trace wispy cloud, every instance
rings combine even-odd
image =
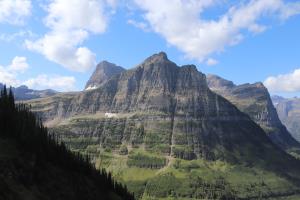
[[[209,0],[205,1],[193,0],[135,0],[136,4],[144,13],[143,17],[149,24],[152,30],[162,36],[170,44],[176,47],[185,53],[188,58],[196,59],[201,62],[205,61],[209,55],[223,51],[226,47],[238,44],[245,38],[245,34],[249,33],[256,34],[264,32],[269,25],[261,23],[261,19],[269,17],[276,18],[280,21],[285,20],[292,16],[300,13],[300,1],[286,3],[282,0],[258,0],[240,1],[243,2],[230,8],[222,15],[217,19],[206,19],[202,17],[203,12],[217,4],[221,4],[219,0]]]
[[[31,31],[29,30],[20,30],[20,31],[13,33],[0,33],[0,40],[6,42],[11,42],[19,38],[31,38],[36,36],[38,36]]]
[[[208,58],[206,61],[206,65],[211,66],[219,64],[218,63],[218,61],[212,58]]]
[[[127,19],[127,23],[146,32],[149,32],[150,30],[150,28],[147,23],[143,22],[141,22],[131,19],[129,19],[128,21]]]

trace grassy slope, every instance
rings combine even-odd
[[[185,160],[174,158],[168,163],[164,167],[152,168],[145,166],[132,165],[129,160],[134,159],[133,155],[143,155],[145,159],[160,158],[165,158],[167,162],[169,158],[166,154],[154,149],[147,149],[144,145],[134,146],[127,144],[119,145],[113,148],[105,147],[99,145],[98,137],[91,136],[85,137],[73,135],[63,138],[74,151],[78,151],[84,154],[88,154],[94,157],[93,162],[98,166],[104,167],[113,173],[114,177],[119,181],[126,183],[130,191],[134,192],[137,197],[141,199],[171,199],[177,197],[180,199],[197,199],[192,197],[202,185],[195,188],[192,186],[198,177],[207,183],[213,185],[220,178],[225,180],[226,184],[227,190],[233,193],[240,198],[255,198],[262,197],[272,199],[278,199],[285,198],[296,199],[299,197],[292,194],[299,192],[299,187],[294,185],[290,180],[271,171],[266,169],[269,166],[259,167],[258,163],[252,165],[238,164],[231,164],[219,160],[215,161],[209,161],[201,159],[195,160]],[[99,116],[78,116],[73,119],[62,122],[61,126],[57,126],[54,130],[69,130],[74,128],[74,121],[78,126],[78,119],[92,120],[99,119]],[[125,155],[119,151],[125,145],[129,153]],[[204,187],[207,191],[212,186]],[[270,198],[275,195],[277,198]],[[159,140],[162,138],[155,138]]]
[[[261,193],[261,195],[269,195],[273,193],[277,195],[283,194],[289,196],[288,193],[298,189],[287,180],[271,172],[262,169],[249,167],[240,165],[231,165],[227,163],[219,161],[210,162],[203,160],[197,160],[189,161],[178,159],[174,159],[174,163],[170,166],[163,170],[133,167],[128,167],[126,164],[126,156],[113,155],[109,156],[101,156],[97,162],[106,160],[108,169],[113,171],[117,180],[122,181],[128,185],[129,189],[133,191],[144,199],[146,195],[155,196],[163,196],[173,191],[179,196],[188,196],[192,193],[190,185],[194,177],[199,177],[209,183],[213,183],[217,178],[222,177],[229,183],[231,188],[236,192],[237,196],[244,198],[253,196],[254,197]],[[159,178],[164,175],[171,175],[173,181],[168,183],[169,186],[161,185],[162,179]],[[149,183],[151,183],[157,187],[156,189],[149,188]],[[144,190],[149,191],[148,195]],[[180,190],[175,186],[179,186]],[[172,183],[175,184],[172,188]]]

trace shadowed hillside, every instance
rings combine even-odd
[[[127,200],[134,199],[124,186],[114,181],[111,175],[104,170],[100,171],[95,169],[93,165],[90,164],[89,157],[82,157],[79,153],[75,154],[70,151],[53,135],[48,134],[48,131],[29,109],[24,104],[16,105],[14,101],[14,97],[11,91],[7,92],[5,85],[0,95],[0,197],[1,200],[84,200],[94,200],[98,199],[117,200]]]

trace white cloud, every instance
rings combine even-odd
[[[2,83],[6,84],[10,86],[16,86],[20,84],[20,82],[17,78],[18,74],[22,73],[27,70],[29,65],[28,65],[26,57],[21,57],[17,56],[13,58],[10,65],[3,67],[5,66],[0,66],[0,83]]]
[[[206,65],[211,66],[218,64],[218,61],[214,59],[210,58],[206,60]]]
[[[127,20],[127,23],[137,28],[141,29],[146,32],[149,32],[150,30],[150,28],[149,28],[147,23],[143,22],[140,22],[132,19],[128,19],[130,20]]]
[[[19,85],[20,82],[17,80],[16,75],[16,74],[11,72],[6,68],[2,66],[0,66],[0,83],[3,83],[9,86],[14,86]]]
[[[50,75],[38,75],[37,77],[28,79],[29,80],[23,81],[19,80],[19,75],[25,72],[29,67],[26,57],[21,57],[17,56],[15,57],[14,57],[10,64],[6,66],[0,66],[0,83],[3,83],[9,86],[17,87],[21,85],[26,85],[30,88],[35,89],[50,89],[48,88],[54,89],[60,91],[68,91],[75,90],[75,82],[76,82],[75,78],[70,76]]]
[[[51,28],[57,30],[63,30],[61,31],[76,29],[90,31],[94,33],[101,33],[105,31],[107,23],[107,19],[104,13],[104,2],[97,0],[52,0],[48,7],[47,6],[48,15],[45,20],[46,25]]]
[[[211,54],[224,51],[225,47],[235,45],[239,43],[245,37],[244,33],[251,33],[255,34],[260,33],[266,30],[267,25],[259,23],[262,18],[272,16],[281,19],[285,19],[300,12],[300,2],[286,3],[282,0],[257,0],[243,1],[238,5],[232,7],[216,20],[212,20],[205,19],[201,16],[206,9],[222,2],[218,0],[209,0],[205,1],[193,0],[135,0],[137,6],[145,12],[144,17],[155,32],[161,35],[166,39],[168,43],[176,47],[184,52],[188,58],[196,59],[202,62]]]
[[[29,0],[1,0],[0,3],[0,23],[7,23],[15,25],[20,25],[24,24],[24,20],[29,16],[31,15],[31,7],[32,9],[31,1]]]
[[[113,6],[115,1],[93,0],[51,0],[47,8],[48,14],[44,21],[46,26],[50,28],[49,32],[39,39],[35,41],[25,40],[25,46],[30,50],[38,52],[42,54],[48,59],[61,65],[71,70],[83,72],[95,66],[95,54],[86,47],[82,46],[82,43],[88,38],[90,34],[99,34],[105,32],[107,26],[109,14],[104,10],[109,6]]]
[[[54,32],[44,35],[44,37],[33,42],[31,41],[25,41],[26,47],[30,50],[36,51],[46,56],[46,58],[63,66],[68,69],[81,72],[85,71],[89,69],[95,65],[95,54],[91,52],[88,48],[84,47],[78,47],[78,44],[82,43],[88,36],[88,32],[81,30],[75,30],[77,31]]]
[[[66,76],[62,76],[56,75],[52,77],[44,74],[40,75],[35,78],[32,78],[24,82],[23,83],[23,84],[28,86],[29,88],[38,89],[38,90],[51,88],[52,89],[60,91],[70,91],[75,89],[75,83],[76,81],[74,77]]]
[[[16,56],[12,61],[11,65],[8,68],[8,70],[14,72],[21,73],[25,72],[28,68],[29,66],[27,62],[27,58],[26,57],[22,57]]]
[[[264,82],[264,85],[268,88],[270,92],[300,92],[300,68],[299,68],[290,73],[281,75],[268,77]]]

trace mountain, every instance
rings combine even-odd
[[[208,87],[205,75],[197,70],[195,65],[185,65],[180,67],[168,59],[166,54],[162,52],[151,56],[134,68],[125,71],[112,77],[97,89],[74,93],[63,93],[50,97],[25,102],[31,105],[33,111],[39,115],[52,131],[56,132],[73,151],[91,155],[96,166],[105,166],[107,170],[112,171],[115,178],[128,186],[129,190],[135,193],[137,199],[165,199],[169,198],[188,199],[248,199],[289,197],[298,195],[300,187],[300,162],[277,147],[267,136],[263,129],[255,123],[252,119],[223,97],[211,91]]]
[[[105,61],[101,61],[96,67],[96,69],[88,81],[85,87],[85,90],[94,89],[98,88],[111,78],[113,76],[119,74],[124,71],[125,71],[125,69],[112,63]]]
[[[210,89],[224,97],[239,108],[242,111],[250,116],[253,121],[254,121],[262,127],[272,141],[277,145],[283,149],[289,151],[294,151],[296,150],[300,152],[300,145],[291,135],[286,128],[281,122],[276,111],[275,107],[274,107],[269,93],[262,83],[246,84],[240,85],[236,85],[232,82],[215,75],[208,75],[207,79]]]
[[[272,100],[277,110],[280,119],[294,137],[296,140],[300,141],[300,99],[296,97],[294,98],[285,98],[277,96],[272,96]]]
[[[90,164],[89,158],[73,153],[65,148],[66,146],[53,137],[29,109],[22,104],[15,104],[12,92],[8,93],[5,87],[1,89],[0,102],[0,193],[0,199],[3,200],[53,200],[80,200],[84,199],[95,200],[105,199],[110,200],[129,200],[134,199],[132,194],[128,193],[127,189],[112,179],[110,173],[106,173],[104,170],[100,171],[96,170],[94,166]]]
[[[13,87],[12,86],[12,90],[17,101],[18,100],[28,100],[37,98],[41,98],[51,96],[57,93],[56,91],[50,89],[42,90],[37,90],[29,89],[27,86],[23,85],[22,86],[16,87],[17,88]],[[0,88],[3,88],[4,85],[0,83]]]

